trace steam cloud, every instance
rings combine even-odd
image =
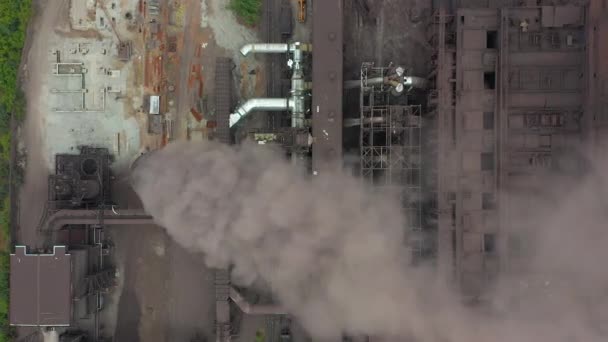
[[[418,341],[522,341],[605,341],[608,322],[608,272],[602,267],[608,256],[608,231],[606,221],[606,203],[594,200],[608,196],[608,189],[601,175],[590,176],[579,186],[559,189],[559,199],[544,208],[537,207],[540,214],[518,215],[518,223],[538,223],[534,236],[535,246],[529,264],[536,271],[534,279],[512,274],[498,281],[493,289],[492,314],[467,308],[443,284],[442,278],[429,269],[411,267],[405,241],[405,222],[394,197],[371,195],[357,180],[339,173],[310,178],[297,172],[272,149],[247,145],[231,147],[211,142],[199,143],[175,143],[143,159],[133,172],[134,184],[147,212],[179,243],[192,250],[204,252],[208,266],[226,268],[233,265],[233,281],[246,286],[262,281],[270,286],[277,299],[313,336],[326,338],[337,337],[343,332],[400,339],[411,337]],[[554,285],[555,278],[568,280]],[[538,287],[535,278],[542,279]]]

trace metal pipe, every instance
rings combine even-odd
[[[297,53],[298,54],[305,52],[312,52],[312,45],[307,43],[296,42],[291,44],[281,43],[262,43],[248,44],[242,47],[240,51],[243,56],[246,56],[250,53],[283,53],[292,52],[294,55],[294,59],[298,59]]]
[[[284,315],[288,313],[281,306],[275,305],[252,305],[246,301],[242,295],[233,287],[231,287],[230,292],[230,297],[235,304],[240,308],[243,313],[253,315]]]
[[[238,108],[235,112],[230,115],[229,126],[232,127],[243,117],[252,111],[256,110],[265,111],[280,111],[287,110],[291,111],[291,126],[294,128],[301,128],[305,125],[306,103],[305,98],[307,87],[307,82],[305,81],[303,69],[304,52],[312,52],[312,44],[296,42],[291,44],[272,44],[268,43],[256,44],[248,44],[242,47],[240,52],[245,56],[252,52],[265,53],[291,53],[292,57],[289,61],[289,65],[293,71],[291,81],[290,97],[285,99],[277,98],[266,98],[250,99]]]
[[[50,330],[42,330],[43,340],[45,342],[59,342],[59,335],[58,331],[52,328],[48,329]]]
[[[344,82],[344,89],[351,89],[360,88],[361,86],[361,80],[349,80]]]
[[[290,99],[282,98],[253,98],[255,99],[250,99],[240,106],[235,112],[230,115],[229,124],[230,127],[234,126],[241,118],[245,116],[249,113],[253,111],[282,111],[290,109]]]
[[[377,85],[385,83],[385,84],[389,84],[389,77],[376,77],[372,78],[367,78],[365,86]],[[349,80],[344,82],[344,87],[345,89],[349,89],[360,88],[362,84],[361,80]]]
[[[120,210],[117,215],[111,210],[102,210],[64,209],[56,212],[44,220],[39,229],[42,231],[56,231],[69,224],[98,224],[101,217],[104,225],[141,225],[154,224],[153,218],[142,210],[132,209]]]
[[[404,76],[403,80],[404,78],[403,85],[419,89],[426,89],[427,85],[427,81],[425,78],[413,76]]]
[[[402,81],[403,85],[410,88],[426,89],[427,85],[427,81],[425,78],[413,76],[403,76]],[[395,87],[397,83],[401,83],[399,80],[399,77],[392,77],[380,77],[368,78],[364,86],[367,86],[383,84],[389,85]],[[344,82],[344,89],[352,89],[361,87],[361,80],[349,80]]]
[[[306,113],[305,103],[306,83],[304,79],[304,75],[300,67],[294,68],[294,70],[291,81],[291,91],[290,89],[291,96],[290,98],[292,106],[291,125],[294,128],[300,128],[304,127],[305,111]],[[295,64],[299,66],[299,62]]]
[[[242,47],[240,51],[243,56],[247,56],[250,53],[287,53],[290,47],[288,44],[274,43],[259,43],[257,44],[248,44]]]
[[[362,122],[366,124],[374,123],[376,124],[385,123],[385,117],[372,117],[370,118],[363,118],[365,119],[357,118],[352,118],[344,119],[343,122],[343,126],[346,127],[351,127],[360,126]]]

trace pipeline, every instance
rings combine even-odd
[[[403,84],[410,87],[420,89],[426,89],[427,87],[427,81],[425,78],[413,76],[404,76],[404,80]]]
[[[46,330],[42,330],[43,341],[46,342],[59,342],[59,335],[58,331],[51,328],[51,329]]]
[[[154,224],[153,218],[142,210],[133,209],[117,210],[113,208],[112,210],[101,210],[63,209],[54,213],[45,220],[39,229],[44,232],[56,231],[69,224],[98,224],[102,219],[104,225],[143,225]]]
[[[376,77],[372,78],[368,78],[366,81],[366,85],[375,85],[384,84],[382,83],[388,84],[389,80],[389,77]],[[345,89],[349,89],[360,88],[361,86],[361,80],[350,80],[344,82],[344,87]]]
[[[251,53],[292,53],[292,59],[288,62],[293,71],[291,82],[290,98],[266,98],[250,99],[238,108],[235,112],[230,115],[229,126],[232,127],[245,116],[251,112],[256,110],[267,111],[280,111],[289,110],[292,114],[292,127],[297,128],[304,127],[304,119],[306,110],[305,105],[305,95],[309,85],[305,80],[303,70],[303,66],[304,52],[312,52],[312,44],[296,42],[291,44],[272,44],[268,43],[252,44],[248,44],[242,47],[240,51],[242,55],[246,56]]]
[[[246,301],[242,295],[233,287],[231,287],[230,292],[230,297],[235,304],[240,308],[242,312],[246,314],[257,315],[287,315],[286,311],[281,306],[273,305],[252,305]]]
[[[283,44],[261,43],[257,44],[248,44],[242,47],[240,51],[243,56],[247,56],[250,53],[285,53],[289,51],[289,44]]]
[[[386,120],[385,117],[373,117],[371,118],[348,118],[343,120],[343,126],[346,127],[353,127],[360,126],[362,122],[365,124],[372,124],[370,123],[378,124],[385,123]]]
[[[280,43],[264,43],[248,44],[242,47],[240,51],[243,56],[246,56],[250,53],[284,53],[291,52],[295,54],[299,52],[312,52],[312,45],[304,43],[297,42],[292,44]],[[294,56],[294,59],[298,60],[298,56]]]
[[[395,87],[400,84],[410,89],[414,88],[419,89],[426,89],[427,85],[427,81],[425,78],[413,76],[400,76],[398,75],[394,76],[367,78],[365,86],[371,86],[376,85],[385,84],[389,86]],[[344,89],[352,89],[358,88],[362,87],[361,80],[349,80],[344,82]]]
[[[282,111],[291,109],[291,105],[292,101],[288,98],[254,98],[247,101],[238,108],[230,115],[229,124],[230,127],[234,126],[240,119],[248,114],[253,111]]]

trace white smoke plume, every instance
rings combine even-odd
[[[251,145],[231,147],[211,142],[199,143],[174,143],[139,162],[133,174],[134,184],[147,212],[179,243],[188,248],[205,254],[207,264],[212,267],[233,267],[233,280],[241,285],[249,285],[261,280],[270,286],[277,299],[313,336],[327,338],[346,333],[390,337],[413,337],[415,341],[578,342],[606,341],[601,329],[608,326],[607,306],[608,274],[602,265],[608,256],[608,224],[604,223],[607,205],[593,201],[599,190],[604,197],[608,192],[605,183],[597,184],[596,178],[561,193],[569,200],[556,202],[557,207],[539,212],[554,214],[548,217],[533,217],[540,224],[534,241],[540,241],[529,264],[540,267],[549,280],[556,276],[574,281],[561,287],[544,280],[539,290],[531,286],[521,294],[520,287],[528,287],[527,277],[513,276],[497,283],[491,313],[479,312],[464,307],[431,270],[411,267],[405,241],[405,221],[394,197],[371,195],[355,178],[339,173],[310,178],[298,172],[274,150]],[[521,219],[531,223],[532,218]]]

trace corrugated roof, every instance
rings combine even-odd
[[[313,1],[313,45],[314,49],[312,85],[312,126],[315,139],[312,156],[313,172],[321,174],[326,171],[341,165],[342,151],[342,135],[343,115],[342,111],[343,89],[343,8],[342,1]]]
[[[55,246],[53,254],[28,254],[25,246],[15,246],[15,254],[10,255],[11,270],[10,275],[10,302],[9,319],[11,325],[26,326],[69,326],[71,319],[71,255],[66,252],[66,246]]]

